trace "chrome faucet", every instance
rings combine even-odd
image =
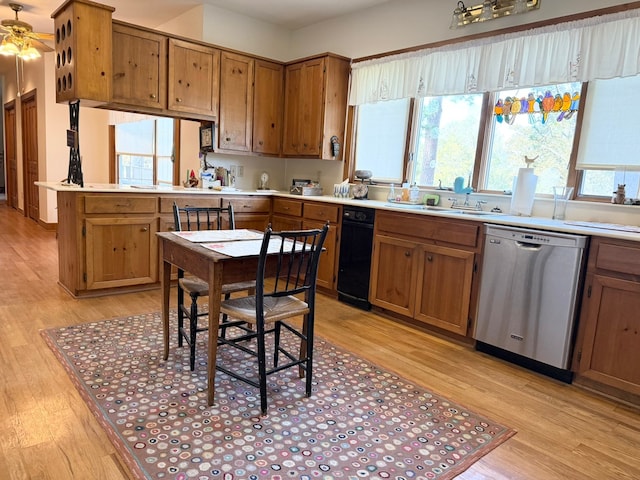
[[[468,192],[465,197],[464,203],[460,205],[458,203],[458,198],[454,197],[448,198],[451,203],[450,208],[455,209],[469,210],[480,211],[482,210],[482,205],[488,203],[483,200],[477,200],[475,205],[471,205],[469,199],[470,194]]]

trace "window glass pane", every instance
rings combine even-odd
[[[173,152],[174,120],[170,118],[159,118],[157,121],[157,130],[156,155],[171,156]]]
[[[472,174],[475,160],[483,99],[483,94],[428,97],[421,99],[417,114],[417,133],[414,158],[415,166],[414,181],[420,186],[434,186],[442,183],[442,186],[452,186],[456,177],[469,178]]]
[[[372,170],[374,180],[398,183],[402,181],[405,149],[407,134],[410,99],[401,99],[371,104],[359,105],[358,110],[356,132],[355,163],[355,169]]]
[[[136,155],[118,154],[118,170],[119,184],[126,185],[153,185],[153,156],[140,156]]]
[[[525,167],[524,157],[538,157],[533,165],[534,171],[538,178],[536,194],[553,194],[553,186],[566,185],[568,174],[568,167],[573,144],[577,115],[570,114],[570,102],[562,101],[567,93],[570,98],[581,89],[581,83],[568,83],[548,86],[497,92],[493,98],[493,105],[500,99],[506,104],[514,105],[517,101],[520,113],[500,116],[491,112],[491,131],[486,146],[487,164],[483,189],[500,191],[511,190],[519,168]],[[555,105],[558,98],[560,99],[559,107],[547,113],[540,111],[546,109],[547,101]]]
[[[173,173],[173,157],[169,156],[160,156],[156,158],[158,163],[157,172],[157,184],[163,184],[172,185]]]
[[[602,196],[610,199],[619,184],[625,184],[626,198],[638,198],[639,194],[640,180],[640,172],[629,172],[597,170],[584,170],[583,174],[582,183],[580,187],[580,194],[590,196]]]
[[[116,125],[116,151],[134,154],[153,154],[154,150],[154,120],[143,120],[145,121],[122,123]]]

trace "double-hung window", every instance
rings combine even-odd
[[[356,126],[356,168],[372,170],[375,179],[384,182],[409,181],[423,187],[451,188],[457,178],[463,177],[465,186],[471,186],[478,191],[501,192],[512,190],[514,178],[520,167],[525,167],[525,157],[536,159],[533,166],[539,178],[537,192],[541,194],[553,194],[553,186],[566,185],[572,156],[581,83],[568,83],[531,88],[513,89],[484,94],[434,96],[415,99],[414,113],[410,115],[408,106],[412,100],[407,99],[359,105]]]
[[[115,126],[115,151],[117,183],[124,185],[172,185],[174,178],[174,147],[176,139],[174,137],[174,120],[170,118],[154,118],[131,122],[120,123]]]

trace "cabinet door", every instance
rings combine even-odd
[[[315,156],[321,156],[321,142],[323,107],[324,67],[324,58],[319,58],[285,66],[285,93],[283,154],[288,155]]]
[[[85,219],[86,237],[86,275],[87,289],[96,289],[153,283],[157,281],[157,242],[156,238],[157,222],[156,217],[131,217],[129,218],[89,218]]]
[[[253,134],[253,152],[268,155],[278,155],[281,150],[283,103],[284,66],[278,64],[256,59],[255,64]]]
[[[296,230],[300,230],[302,227],[302,218],[298,217],[291,217],[273,214],[271,222],[273,231]]]
[[[584,333],[582,343],[577,346],[577,374],[589,379],[638,396],[640,391],[640,317],[637,313],[640,309],[640,283],[601,275],[594,275],[591,284],[591,293],[584,302],[586,309],[582,316]]]
[[[336,276],[336,260],[338,248],[338,228],[337,224],[333,223],[328,230],[324,245],[325,250],[321,255],[320,263],[318,268],[317,285],[331,290],[335,290]],[[302,229],[321,229],[325,226],[325,221],[319,221],[303,220]]]
[[[169,39],[168,56],[168,108],[175,111],[200,114],[208,118],[217,117],[220,58],[220,51],[213,48],[176,39]]]
[[[166,108],[166,67],[167,37],[130,27],[113,24],[113,64],[112,101],[116,103],[120,103],[157,108]]]
[[[423,245],[421,251],[417,285],[415,318],[431,325],[462,335],[466,335],[469,321],[469,309],[475,257],[474,253],[466,251],[433,245]]]
[[[374,239],[374,247],[372,269],[370,300],[372,304],[413,318],[415,298],[417,271],[416,267],[419,251],[416,243],[382,235],[376,235]]]
[[[253,115],[253,94],[254,60],[250,57],[222,51],[220,63],[220,104],[219,127],[219,149],[246,152],[251,152],[251,142]]]

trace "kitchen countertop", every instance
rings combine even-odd
[[[640,242],[640,227],[590,222],[575,221],[569,220],[563,221],[540,217],[527,217],[496,213],[485,212],[475,215],[473,211],[463,211],[441,207],[431,209],[425,208],[421,205],[391,204],[387,201],[373,200],[364,200],[334,197],[329,195],[317,196],[301,196],[275,190],[243,190],[227,188],[217,190],[176,186],[126,186],[114,184],[85,184],[84,188],[77,185],[60,182],[35,182],[40,187],[56,191],[70,191],[104,193],[124,192],[128,193],[172,193],[206,195],[234,194],[241,195],[267,195],[288,198],[356,206],[415,214],[509,226],[537,229],[541,230],[593,236],[607,237]]]

